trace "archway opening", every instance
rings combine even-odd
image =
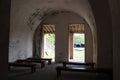
[[[88,62],[88,61],[92,62],[93,60],[93,53],[92,55],[93,51],[93,43],[92,32],[89,26],[85,20],[81,17],[80,16],[68,11],[56,11],[58,12],[54,15],[49,16],[46,20],[43,21],[41,25],[43,26],[43,32],[44,34],[48,33],[46,34],[54,33],[56,35],[56,39],[55,43],[56,41],[55,47],[56,45],[55,52],[55,60],[56,62],[67,61],[73,59],[74,59],[73,52],[74,54],[73,48],[74,44],[73,46],[73,39],[69,39],[72,38],[73,38],[73,34],[76,33],[80,33],[80,34],[84,33],[86,37],[85,38],[85,48],[83,52],[84,52],[84,58],[82,62]],[[39,57],[46,57],[43,55],[48,55],[44,49],[43,49],[44,47],[41,47],[42,52],[40,51],[42,55],[42,56]],[[49,26],[53,25],[52,24],[56,25],[56,31],[55,28]],[[54,29],[55,32],[51,32],[51,29]],[[42,44],[45,42],[43,42],[44,40],[40,43],[44,46],[46,46]],[[72,36],[72,37],[70,36],[71,34]],[[68,24],[71,23],[73,24]],[[51,19],[52,17],[52,21]],[[68,28],[69,26],[69,30]],[[69,17],[70,16],[72,17]],[[60,20],[62,21],[59,21]],[[64,54],[61,54],[62,53]]]

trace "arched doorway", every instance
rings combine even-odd
[[[55,58],[55,25],[51,24],[44,24],[42,25],[43,29],[43,39],[44,37],[43,42],[43,48],[42,57],[45,58],[51,58],[54,62]]]
[[[43,23],[39,25],[35,32],[33,42],[33,47],[34,45],[33,52],[33,57],[44,58],[51,58],[54,62],[55,54],[55,25],[51,24],[45,24]]]
[[[40,34],[43,34],[43,30],[44,30],[42,26],[44,24],[54,24],[56,26],[55,31],[55,36],[56,34],[55,41],[55,61],[58,62],[65,61],[69,61],[71,51],[70,50],[72,49],[70,49],[69,32],[70,34],[69,25],[72,24],[84,24],[85,28],[84,26],[84,32],[81,33],[84,33],[86,35],[85,38],[85,52],[84,54],[85,58],[84,62],[93,62],[93,54],[94,50],[93,52],[94,40],[94,36],[92,31],[87,22],[81,17],[77,14],[73,12],[64,10],[54,10],[56,11],[52,11],[51,15],[50,15],[42,21],[42,23],[40,24],[38,29],[35,30],[40,32],[36,32],[38,33],[34,35],[37,36],[35,40],[33,41],[42,41],[40,42],[36,45],[34,46],[40,45],[35,49],[34,50],[38,49],[36,50],[40,50],[38,51],[34,51],[39,53],[37,54],[40,54],[39,57],[42,57],[42,53],[44,53],[43,50],[43,35],[40,36]],[[38,37],[39,36],[41,37]],[[36,40],[37,39],[39,40]]]

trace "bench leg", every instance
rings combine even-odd
[[[10,71],[10,66],[8,64],[8,71]]]
[[[31,73],[32,73],[36,72],[36,68],[35,67],[31,67]]]
[[[51,60],[48,60],[48,65],[52,64],[51,63]]]
[[[66,65],[67,64],[63,63],[63,67],[66,67]]]
[[[45,62],[41,63],[41,68],[44,68],[45,66]]]
[[[57,77],[61,76],[61,70],[57,70]]]

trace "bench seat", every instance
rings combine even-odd
[[[95,63],[85,63],[73,62],[62,62],[64,68],[65,67],[68,65],[79,65],[88,66],[92,68],[96,67],[95,66]]]
[[[31,73],[37,72],[36,71],[36,64],[21,63],[11,62],[9,63],[8,64],[8,69],[9,71],[11,66],[16,67],[27,67],[31,68]]]
[[[45,61],[40,60],[42,61],[36,60],[30,60],[24,59],[26,60],[20,59],[19,59],[15,62],[20,63],[40,63],[41,64],[41,68],[44,68],[45,66]]]
[[[82,72],[90,72],[97,73],[101,73],[110,74],[108,75],[112,76],[112,69],[108,69],[98,68],[92,68],[78,67],[69,67],[57,66],[56,69],[57,73],[57,77],[59,77],[61,75],[61,71],[69,71]]]
[[[38,60],[42,61],[40,60],[47,61],[48,61],[48,64],[51,64],[52,63],[52,59],[50,58],[26,58],[29,60]]]

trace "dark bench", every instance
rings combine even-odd
[[[84,63],[72,62],[62,62],[64,68],[65,67],[68,65],[79,65],[88,66],[92,68],[96,67],[95,66],[95,63]]]
[[[108,69],[98,68],[92,68],[78,67],[69,67],[57,66],[56,69],[57,73],[57,77],[59,77],[61,75],[61,71],[69,71],[82,72],[87,72],[100,73],[104,73],[110,75],[112,78],[112,69]]]
[[[45,61],[40,60],[42,61],[36,60],[28,60],[24,59],[26,60],[20,59],[15,62],[20,63],[40,63],[41,64],[41,68],[44,68],[45,66]]]
[[[38,60],[42,61],[40,60],[47,61],[48,61],[48,64],[51,64],[52,60],[51,58],[26,58],[29,60]]]
[[[8,69],[9,71],[11,66],[16,67],[27,67],[31,68],[31,73],[37,72],[36,71],[36,64],[32,64],[24,63],[19,63],[13,62],[15,63],[10,62],[12,63],[8,63]]]

